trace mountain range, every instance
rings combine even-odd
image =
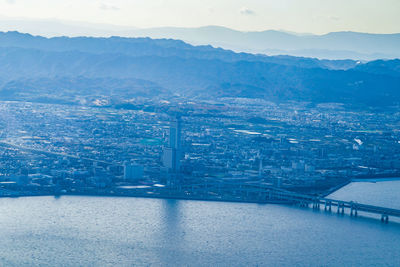
[[[270,30],[262,31],[251,31],[245,32],[218,26],[208,26],[195,28],[165,27],[141,29],[133,27],[53,20],[13,19],[0,17],[0,30],[16,30],[22,32],[27,32],[44,36],[51,37],[64,35],[73,37],[84,36],[111,37],[111,36],[134,37],[167,38],[182,40],[193,45],[211,45],[239,52],[257,53],[271,55],[288,55],[304,57],[312,57],[322,59],[344,59],[365,60],[388,59],[400,58],[400,34],[376,34],[345,31],[341,32],[333,32],[321,35],[311,34],[302,34],[285,31]]]
[[[219,97],[233,97],[260,98],[272,101],[284,101],[339,102],[369,105],[391,105],[400,103],[400,60],[381,60],[364,63],[351,60],[323,60],[285,56],[269,56],[245,53],[239,53],[210,46],[192,46],[182,41],[169,39],[131,38],[114,37],[106,38],[81,37],[77,38],[64,37],[48,38],[15,32],[2,32],[0,36],[0,97],[4,99],[27,99],[27,94],[31,97],[51,96],[57,94],[77,97],[92,94],[112,96],[116,94],[128,97],[138,95],[151,97],[178,94],[196,98],[209,99]]]
[[[346,59],[367,60],[400,58],[400,34],[376,34],[352,32],[348,31],[344,32],[334,32],[321,35],[307,34],[299,34],[282,31],[270,30],[255,32],[244,32],[217,26],[207,26],[198,28],[187,28],[169,27],[146,29],[139,29],[123,32],[125,35],[158,38],[170,38],[183,40],[192,44],[198,45],[207,44],[240,52],[258,53],[272,55],[287,55],[309,57],[314,57],[322,59]]]

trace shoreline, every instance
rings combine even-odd
[[[348,185],[352,182],[352,180],[348,180],[350,181],[347,181],[343,183],[331,188],[320,194],[320,196],[324,197],[324,198],[339,190],[344,187]]]
[[[284,201],[256,200],[232,198],[198,197],[194,197],[178,195],[172,195],[150,194],[126,194],[104,193],[70,193],[53,194],[53,193],[32,194],[8,195],[4,195],[0,196],[0,198],[11,198],[34,197],[44,197],[48,196],[58,198],[58,197],[69,196],[95,197],[116,197],[120,198],[124,197],[129,198],[142,198],[165,199],[183,200],[200,201],[221,202],[238,203],[242,203],[265,204],[282,204],[287,205],[293,203],[289,201]]]
[[[54,197],[71,196],[105,197],[126,197],[166,199],[186,200],[205,201],[243,203],[270,204],[293,204],[289,201],[275,201],[260,199],[249,199],[237,197],[205,195],[200,196],[186,195],[176,192],[163,193],[157,192],[158,193],[150,192],[130,192],[128,191],[116,192],[61,192],[57,193],[46,191],[48,192],[23,192],[13,191],[8,194],[0,195],[0,198],[8,198],[31,197],[50,196]],[[354,182],[371,182],[373,183],[387,181],[400,181],[400,176],[395,178],[383,178],[365,179],[363,178],[351,179],[345,182],[320,193],[319,196],[324,198],[346,186]]]
[[[140,191],[137,190],[133,191],[112,191],[116,188],[106,191],[90,192],[86,191],[64,192],[42,191],[44,192],[15,191],[9,191],[8,194],[0,195],[0,198],[11,198],[45,196],[61,197],[62,196],[75,196],[108,197],[129,197],[146,198],[169,199],[183,200],[206,201],[223,202],[246,203],[269,204],[292,204],[291,201],[278,200],[277,201],[257,198],[248,198],[239,196],[203,195],[197,195],[185,194],[182,192],[176,192],[172,191],[168,192]],[[351,183],[354,180],[350,180],[319,193],[317,197],[326,197]],[[310,193],[304,193],[300,193],[308,195]]]

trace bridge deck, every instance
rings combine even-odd
[[[260,198],[269,201],[279,200],[309,205],[312,204],[315,208],[322,204],[330,208],[334,206],[343,213],[345,208],[349,209],[352,215],[357,213],[359,211],[382,215],[387,219],[388,216],[400,217],[400,210],[396,209],[359,203],[358,202],[337,200],[323,197],[319,197],[303,194],[296,193],[273,187],[265,185],[255,184],[214,183],[202,184],[198,184],[186,186],[189,191],[193,190],[204,191],[214,190],[221,193],[225,192],[236,192],[251,193],[265,196]]]

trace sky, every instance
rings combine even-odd
[[[68,21],[76,21],[117,25],[144,28],[169,26],[186,27],[197,27],[211,25],[218,25],[244,31],[259,31],[272,29],[308,33],[322,34],[335,31],[352,31],[376,33],[400,33],[400,0],[195,0],[55,0],[0,0],[0,19],[54,19]]]

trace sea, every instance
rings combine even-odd
[[[400,266],[400,223],[393,218],[388,224],[382,223],[378,215],[352,217],[348,215],[339,215],[335,212],[316,211],[301,207],[272,204],[259,204],[141,198],[69,196],[53,197],[37,197],[0,198],[0,266],[291,266]],[[330,198],[356,201],[361,203],[400,208],[400,180],[378,182],[374,181],[352,183],[332,194]]]

